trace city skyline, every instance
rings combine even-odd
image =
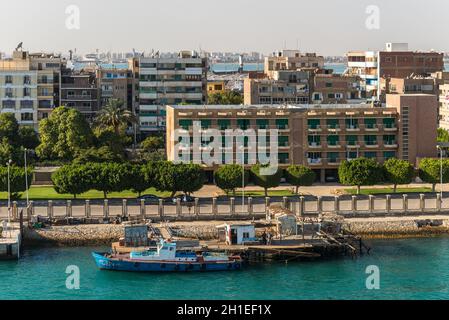
[[[350,50],[382,50],[385,42],[409,42],[411,50],[424,50],[449,51],[449,40],[440,37],[440,32],[449,26],[443,15],[449,8],[449,3],[433,0],[429,0],[426,6],[418,10],[411,10],[420,4],[417,0],[407,1],[400,0],[393,2],[384,0],[364,1],[349,4],[347,0],[331,1],[318,0],[312,3],[294,2],[286,0],[278,0],[275,7],[266,1],[244,1],[228,0],[225,5],[203,0],[190,1],[172,0],[156,5],[138,0],[135,6],[126,6],[121,3],[101,0],[90,3],[86,0],[62,1],[43,0],[38,2],[26,0],[19,3],[10,3],[7,10],[0,11],[0,30],[9,30],[14,26],[14,32],[3,32],[0,51],[10,53],[19,42],[24,42],[24,49],[31,51],[51,51],[65,53],[76,48],[78,53],[90,53],[97,49],[101,52],[131,52],[134,47],[138,52],[155,50],[173,52],[184,49],[191,50],[245,52],[255,51],[267,54],[279,49],[299,49],[304,52],[316,52],[324,56],[343,55]],[[65,11],[71,5],[79,7],[79,29],[67,29],[66,22],[70,14]],[[372,5],[379,9],[379,28],[367,28],[366,24],[373,12],[367,9]]]

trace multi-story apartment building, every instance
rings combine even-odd
[[[12,58],[0,60],[0,81],[1,85],[0,96],[2,100],[2,112],[14,112],[18,121],[24,125],[33,125],[36,129],[38,120],[47,117],[54,107],[59,105],[60,101],[60,72],[63,61],[60,56],[50,54],[38,53],[31,53],[17,50],[13,52]]]
[[[283,50],[274,53],[269,57],[265,57],[264,67],[264,71],[266,75],[270,78],[274,78],[274,71],[287,70],[312,69],[324,69],[324,56],[318,56],[314,53],[307,53],[303,54],[298,50]]]
[[[135,112],[133,100],[134,94],[134,78],[131,70],[125,69],[112,69],[98,68],[96,71],[96,75],[100,92],[100,106],[105,106],[110,99],[117,99],[123,102],[123,106],[130,111]]]
[[[319,181],[336,181],[338,174],[338,167],[342,160],[364,157],[377,159],[380,163],[390,158],[406,159],[415,166],[421,157],[434,157],[438,154],[436,148],[437,110],[438,106],[436,96],[421,94],[388,95],[386,107],[377,107],[373,104],[295,105],[275,106],[271,105],[231,106],[167,106],[167,155],[169,160],[179,159],[180,152],[187,150],[191,160],[195,159],[195,153],[200,154],[212,142],[210,138],[202,137],[199,151],[191,143],[179,144],[175,139],[175,130],[180,129],[183,134],[189,134],[191,141],[194,133],[194,125],[199,124],[201,129],[216,129],[224,136],[226,130],[249,130],[243,136],[255,135],[261,129],[278,129],[278,159],[280,168],[293,164],[305,165],[316,171]],[[231,146],[224,144],[224,139],[221,148],[221,164],[228,157],[237,163],[242,163],[240,157],[248,163],[251,152],[256,152],[246,144],[243,157],[234,142]],[[217,164],[205,167],[209,172],[209,180],[213,176],[212,172],[217,168]]]
[[[308,104],[310,97],[310,72],[304,71],[276,71],[272,73],[273,77],[272,79],[267,78],[261,79],[245,78],[244,83],[244,105],[261,104]]]
[[[352,51],[347,54],[347,74],[351,76],[356,76],[360,78],[360,86],[361,96],[365,98],[371,98],[377,96],[378,84],[378,69],[377,52],[371,51]]]
[[[0,60],[0,88],[1,112],[14,113],[16,118],[21,125],[31,125],[37,129],[38,113],[38,71],[31,68],[30,58],[28,52],[22,51],[14,51],[12,58]]]
[[[139,80],[139,125],[141,133],[156,131],[163,131],[165,128],[165,105],[188,104],[205,104],[207,101],[207,59],[202,57],[195,52],[185,51],[181,51],[177,57],[170,57],[162,58],[157,55],[153,57],[140,57],[138,63],[138,67],[134,66],[134,70],[138,70]]]
[[[439,86],[439,127],[444,129],[449,130],[449,83],[447,83]]]
[[[361,98],[359,77],[353,76],[349,76],[333,74],[315,74],[313,77],[313,82],[311,90],[311,103],[320,104],[346,103],[351,100],[356,100]]]
[[[85,116],[88,121],[93,121],[100,108],[100,92],[95,72],[94,70],[86,70],[76,71],[69,69],[63,69],[61,77],[61,105],[77,109],[79,111]]]

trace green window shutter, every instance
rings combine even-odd
[[[346,137],[346,141],[348,145],[356,145],[358,140],[357,137],[358,136],[353,135],[349,135],[347,136]]]
[[[375,145],[377,142],[377,137],[374,135],[365,135],[364,138],[365,143],[368,145]]]
[[[289,158],[289,154],[287,153],[279,153],[278,156],[279,162],[283,164],[288,163]]]
[[[331,163],[336,163],[338,161],[339,153],[335,152],[329,152],[327,153],[328,159],[328,161]]]
[[[376,126],[376,119],[372,118],[365,118],[364,121],[365,126],[368,128],[375,128]]]
[[[392,158],[395,158],[396,154],[394,151],[386,151],[385,150],[384,155],[385,160]]]
[[[227,119],[221,119],[217,120],[217,123],[220,130],[225,130],[230,128],[231,121]]]
[[[276,119],[276,127],[279,129],[286,129],[288,126],[288,119]]]
[[[375,152],[365,152],[365,158],[375,158],[377,157],[377,153]]]
[[[310,135],[309,134],[308,139],[309,144],[313,144],[320,145],[321,139],[321,137],[317,135]]]
[[[348,152],[348,159],[356,159],[357,157],[357,152],[355,151],[350,151],[352,152]]]
[[[308,119],[308,127],[312,129],[317,129],[319,127],[320,123],[320,119]]]
[[[332,128],[333,129],[338,128],[338,119],[327,119],[327,122],[326,120],[328,128]]]
[[[353,119],[349,118],[351,119],[345,119],[346,127],[349,128],[358,128],[358,119]]]
[[[211,120],[207,120],[203,119],[205,120],[201,120],[201,128],[204,129],[209,129],[211,125]]]
[[[337,135],[332,135],[327,137],[327,141],[328,145],[334,146],[338,145],[339,141],[339,136]]]
[[[281,146],[288,146],[289,142],[289,137],[287,136],[279,136],[278,139],[278,145]]]
[[[268,129],[269,124],[269,120],[267,119],[256,119],[256,124],[259,129]]]
[[[396,138],[396,136],[394,135],[384,135],[383,138],[384,144],[395,144]]]
[[[192,120],[184,119],[180,120],[179,121],[179,126],[183,128],[184,130],[188,130],[190,126],[191,127],[193,125]]]
[[[383,120],[383,124],[385,128],[394,128],[395,126],[395,118],[384,118]]]
[[[250,120],[248,119],[237,119],[237,123],[239,128],[243,130],[247,130],[250,124]]]

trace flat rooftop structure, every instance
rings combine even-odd
[[[167,106],[177,110],[218,110],[222,109],[233,110],[259,110],[268,109],[291,110],[299,110],[322,109],[330,109],[353,108],[371,108],[374,106],[370,103],[360,103],[358,104],[304,104],[270,105],[266,104],[250,105],[171,105]]]

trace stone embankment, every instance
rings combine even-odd
[[[365,238],[395,238],[418,237],[427,237],[446,234],[449,235],[449,216],[417,216],[415,217],[408,217],[372,218],[358,218],[344,219],[343,228],[353,233],[361,236]]]

